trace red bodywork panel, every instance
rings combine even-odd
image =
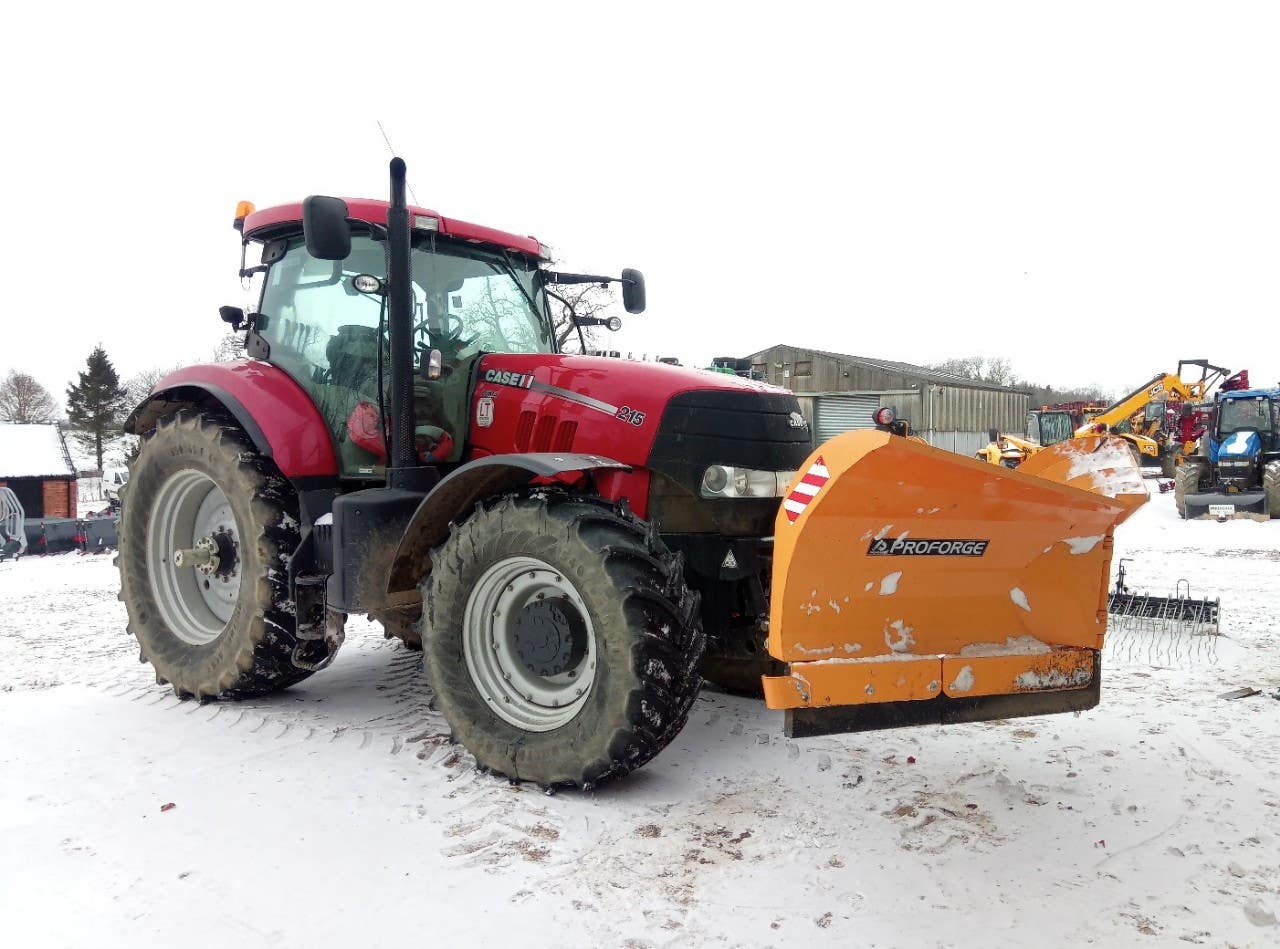
[[[473,456],[534,452],[570,452],[596,454],[642,469],[647,464],[664,408],[675,394],[695,390],[783,391],[770,386],[726,374],[610,358],[546,354],[493,354],[482,359],[472,400],[471,447]],[[632,509],[643,518],[647,501],[648,471],[596,475],[598,489],[608,498],[627,497]]]
[[[519,236],[492,228],[441,216],[437,211],[409,206],[410,216],[430,216],[438,221],[439,233],[464,240],[495,245],[529,255],[536,258],[540,256],[540,243],[532,236]],[[296,225],[301,226],[303,205],[299,202],[256,211],[245,218],[243,229],[245,237],[258,238],[271,237],[283,226]],[[345,199],[350,218],[386,226],[388,202],[370,199]]]
[[[216,396],[223,394],[237,401],[261,431],[271,450],[272,458],[283,475],[290,479],[315,476],[337,476],[337,463],[329,431],[323,418],[306,392],[281,369],[264,362],[243,360],[232,362],[186,367],[164,377],[153,387],[153,392],[184,386],[204,388]]]

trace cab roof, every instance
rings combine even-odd
[[[1259,389],[1237,390],[1218,393],[1221,400],[1226,400],[1246,399],[1255,398],[1271,398],[1280,397],[1280,388],[1272,388],[1270,389]]]
[[[492,228],[442,216],[436,211],[409,205],[410,216],[416,229],[423,229],[419,218],[430,218],[436,222],[434,228],[428,223],[427,230],[435,230],[444,235],[474,243],[493,245],[537,258],[545,255],[545,250],[536,238],[529,236],[520,236]],[[243,233],[246,238],[263,241],[278,238],[297,231],[302,225],[302,202],[296,202],[255,211],[246,216],[243,226]],[[346,198],[350,219],[385,225],[389,201],[374,199]]]

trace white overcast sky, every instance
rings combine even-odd
[[[449,215],[539,237],[570,267],[614,273],[628,265],[646,272],[650,309],[608,340],[617,349],[679,355],[688,363],[783,342],[919,363],[974,354],[1008,357],[1023,378],[1060,385],[1094,382],[1118,391],[1193,356],[1252,371],[1254,385],[1280,382],[1277,314],[1280,309],[1280,6],[1224,3],[592,3],[233,3],[144,5],[25,4],[5,16],[3,177],[7,271],[0,368],[29,370],[59,397],[99,341],[122,374],[208,358],[223,330],[216,307],[241,302],[233,208],[242,197],[262,207],[316,193],[385,197],[388,152],[375,123],[383,122],[422,204]]]

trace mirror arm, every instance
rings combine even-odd
[[[573,284],[585,284],[592,283],[604,286],[612,282],[622,283],[621,278],[585,274],[565,273],[553,271],[542,271],[544,284],[548,283],[568,285]]]

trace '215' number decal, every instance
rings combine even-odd
[[[617,412],[616,417],[635,426],[641,426],[645,419],[647,413],[633,410],[627,406],[623,406]]]

